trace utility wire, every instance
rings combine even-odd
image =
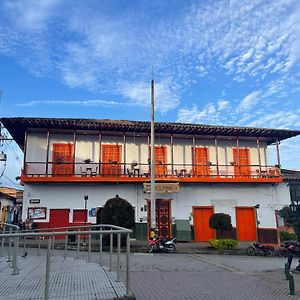
[[[19,188],[19,186],[12,180],[7,176],[4,174],[3,177],[7,179],[17,188]]]
[[[10,150],[14,155],[16,160],[19,164],[22,168],[22,164],[20,160],[20,159],[17,154],[13,148],[8,142],[9,141],[6,141],[8,148],[9,150],[10,148]]]

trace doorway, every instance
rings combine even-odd
[[[156,227],[159,231],[159,233],[162,237],[167,238],[171,238],[172,234],[171,225],[171,201],[169,198],[168,200],[164,199],[156,199]],[[147,209],[148,221],[148,231],[150,234],[151,224],[151,204],[150,200],[147,200],[148,210]]]

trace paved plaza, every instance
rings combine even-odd
[[[300,299],[300,274],[295,274],[296,296],[289,296],[288,283],[285,279],[283,269],[286,259],[275,257],[254,257],[230,255],[190,254],[160,254],[132,253],[130,257],[131,263],[131,289],[136,299],[217,299],[281,299]],[[50,299],[118,299],[125,293],[124,284],[113,281],[115,274],[99,266],[99,254],[94,252],[91,256],[91,263],[86,263],[87,253],[82,251],[79,259],[76,259],[76,251],[69,251],[66,260],[63,259],[63,251],[55,249],[51,264]],[[41,256],[37,256],[37,249],[28,249],[28,254],[26,258],[19,257],[20,275],[11,275],[12,270],[3,257],[0,262],[0,299],[43,299],[44,289],[45,250],[41,250]],[[121,259],[123,283],[125,278],[125,255],[123,252]],[[102,259],[104,266],[109,264],[109,253],[104,253]],[[293,268],[297,265],[296,259],[293,263]],[[116,255],[113,259],[115,265]]]

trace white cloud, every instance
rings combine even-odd
[[[154,89],[154,93],[155,109],[161,113],[165,113],[168,111],[178,107],[179,100],[176,94],[171,85],[168,81],[163,81],[161,82],[155,83]],[[150,107],[151,93],[150,85],[142,82],[140,83],[124,83],[120,84],[120,92],[125,98],[129,99],[130,102],[140,106],[148,108]]]
[[[15,104],[18,106],[26,106],[47,105],[66,105],[71,106],[69,105],[84,106],[111,106],[128,105],[132,105],[129,103],[121,102],[117,101],[103,100],[90,100],[86,99],[88,100],[33,100],[26,102]]]
[[[248,111],[254,106],[258,103],[259,99],[260,92],[258,91],[254,91],[243,98],[240,103],[238,107],[239,110],[244,111]]]

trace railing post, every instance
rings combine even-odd
[[[51,238],[52,237],[48,236],[47,251],[46,267],[45,282],[45,292],[44,299],[47,300],[48,300],[49,296],[49,287],[50,275],[50,271],[51,253],[51,245],[52,243]]]
[[[120,281],[120,256],[121,240],[121,235],[119,232],[117,235],[117,281]]]
[[[128,232],[126,239],[126,296],[129,296],[130,294],[130,237]]]
[[[13,260],[12,264],[13,270],[12,276],[13,275],[17,275],[19,274],[17,266],[17,257],[18,251],[19,237],[15,237],[14,239],[14,243]]]
[[[2,258],[3,255],[4,245],[4,239],[2,236],[1,241],[1,254],[0,252]],[[5,226],[6,225],[3,225],[2,232],[3,235],[5,232],[4,230]]]
[[[41,236],[39,236],[38,239],[38,254],[36,255],[40,256],[40,252],[41,240]]]
[[[26,249],[26,245],[27,247],[26,242],[26,237],[24,237],[23,242],[23,255],[25,255]]]
[[[110,236],[110,254],[109,267],[109,271],[112,271],[113,267],[112,264],[113,248],[113,234],[111,231]]]
[[[64,259],[66,259],[67,251],[68,239],[68,235],[65,235],[65,240],[64,255]]]
[[[102,264],[102,237],[103,237],[101,233],[100,232],[99,239],[99,263],[101,267]],[[100,231],[102,231],[102,228],[100,228]]]
[[[55,244],[55,235],[53,235],[52,240],[52,249],[51,256],[55,255],[54,254]]]
[[[8,239],[8,258],[7,262],[11,262],[12,261],[11,258],[11,235]],[[9,232],[10,236],[12,233],[12,227],[10,227]]]
[[[88,261],[90,264],[91,258],[91,234],[89,234],[88,247]]]
[[[76,259],[79,259],[80,243],[80,235],[77,235],[77,252]]]

